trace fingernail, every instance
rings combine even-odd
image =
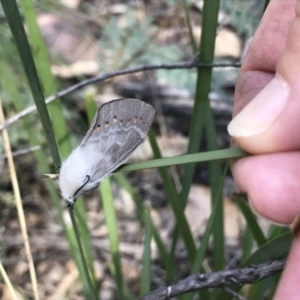
[[[283,109],[287,101],[290,89],[288,83],[283,80],[280,76],[276,76],[267,85],[241,112],[237,114],[229,124],[227,129],[229,134],[234,137],[244,137],[256,135],[261,133],[270,127]]]

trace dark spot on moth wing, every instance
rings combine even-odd
[[[134,125],[143,127],[143,130],[147,131],[151,125],[154,118],[155,111],[153,107],[146,103],[136,99],[118,99],[109,102],[101,106],[94,118],[89,130],[83,140],[80,146],[83,146],[89,139],[94,132],[100,134],[102,131],[94,129],[102,129],[113,125],[114,122],[117,125],[122,126],[127,124],[128,118],[130,118],[130,122],[135,123]],[[110,120],[111,124],[107,121]],[[96,126],[100,125],[101,127]]]

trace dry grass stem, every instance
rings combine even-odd
[[[18,298],[13,287],[9,278],[7,275],[7,274],[0,260],[0,273],[11,294],[13,300],[18,300]]]
[[[24,212],[22,204],[20,192],[14,163],[8,133],[5,128],[2,132],[3,139],[5,152],[8,162],[9,170],[13,188],[19,220],[23,239],[27,258],[29,266],[29,269],[32,286],[35,300],[39,300],[38,291],[37,281],[35,269],[33,262],[29,241],[27,233],[27,229]],[[0,121],[2,124],[5,120],[4,114],[3,112],[1,98],[0,101]]]

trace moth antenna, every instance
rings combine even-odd
[[[90,176],[88,175],[86,175],[87,180],[86,181],[82,186],[77,189],[73,196],[73,199],[79,191],[89,182],[90,178]]]

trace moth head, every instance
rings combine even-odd
[[[85,187],[88,183],[90,179],[90,175],[86,175],[84,179],[75,181],[73,180],[64,180],[67,178],[60,177],[59,184],[61,192],[62,195],[64,199],[71,203],[75,203],[73,202],[81,195],[85,192]]]
[[[80,147],[77,147],[66,160],[64,160],[61,166],[59,176],[59,180],[58,182],[62,197],[70,203],[73,204],[76,199],[89,187],[87,185],[90,180],[90,169],[87,163],[85,154]]]
[[[62,197],[70,203],[73,204],[75,200],[87,190],[89,181],[90,181],[90,176],[85,168],[80,168],[80,163],[77,163],[72,160],[66,160],[62,165],[59,176],[59,186],[61,193]]]

